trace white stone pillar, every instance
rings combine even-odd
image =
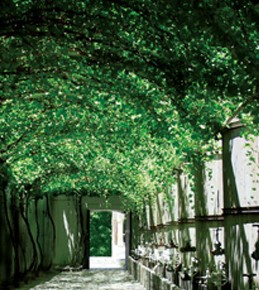
[[[240,132],[241,126],[238,124],[234,124],[233,127],[224,133],[223,158],[224,194],[224,209],[226,213],[245,211],[250,211],[259,207],[259,139],[257,136],[253,141],[249,141],[242,137]]]

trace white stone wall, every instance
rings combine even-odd
[[[181,219],[190,219],[194,218],[195,214],[195,207],[194,198],[195,200],[194,194],[191,189],[190,184],[188,177],[185,173],[180,173],[178,176],[178,186],[177,190],[178,196],[178,218]]]
[[[124,224],[125,216],[124,214],[119,212],[113,211],[112,214],[112,256],[119,259],[120,258],[125,258],[125,250],[124,231]]]
[[[205,165],[205,173],[204,192],[206,199],[206,203],[207,215],[220,215],[222,214],[223,204],[223,185],[222,162],[222,158],[220,155],[215,157],[212,161],[207,162]]]
[[[244,137],[240,136],[240,128],[234,128],[227,133],[226,132],[224,143],[224,207],[228,209],[247,207],[259,207],[259,137],[252,141],[247,141]]]

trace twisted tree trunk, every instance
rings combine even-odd
[[[36,244],[31,230],[30,225],[28,218],[28,209],[29,197],[29,193],[26,197],[26,203],[24,207],[24,198],[21,194],[20,197],[20,212],[23,220],[26,226],[30,240],[32,244],[33,253],[33,257],[32,261],[30,265],[26,271],[26,273],[31,272],[33,272],[37,270],[38,262],[38,256]]]
[[[53,253],[55,249],[56,237],[56,231],[55,224],[51,215],[50,210],[49,203],[49,199],[47,195],[46,196],[46,201],[47,209],[47,213],[51,223],[53,231],[53,240],[52,249]],[[49,270],[50,269],[52,265],[52,260],[49,265],[46,268],[46,270]]]
[[[38,198],[36,198],[35,201],[35,216],[37,232],[36,235],[36,241],[39,251],[40,255],[40,259],[38,267],[38,270],[41,270],[43,262],[43,253],[41,245],[39,240],[40,234],[39,224],[38,215]]]

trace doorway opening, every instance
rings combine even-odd
[[[105,269],[124,268],[125,266],[125,256],[126,256],[124,228],[125,215],[123,213],[115,211],[90,211],[90,265],[90,269],[100,269],[107,268]]]

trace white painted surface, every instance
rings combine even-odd
[[[227,144],[226,148],[229,152],[225,152],[225,158],[229,158],[229,160],[226,160],[225,182],[226,186],[225,193],[225,208],[246,207],[255,207],[259,206],[259,140],[258,136],[254,141],[248,141],[233,132],[233,134],[229,134],[227,140],[226,139]]]
[[[220,215],[222,214],[223,202],[223,183],[222,164],[222,160],[220,156],[211,161],[206,163],[205,173],[206,179],[205,177],[204,191],[206,199],[206,204],[207,214],[210,215]]]

